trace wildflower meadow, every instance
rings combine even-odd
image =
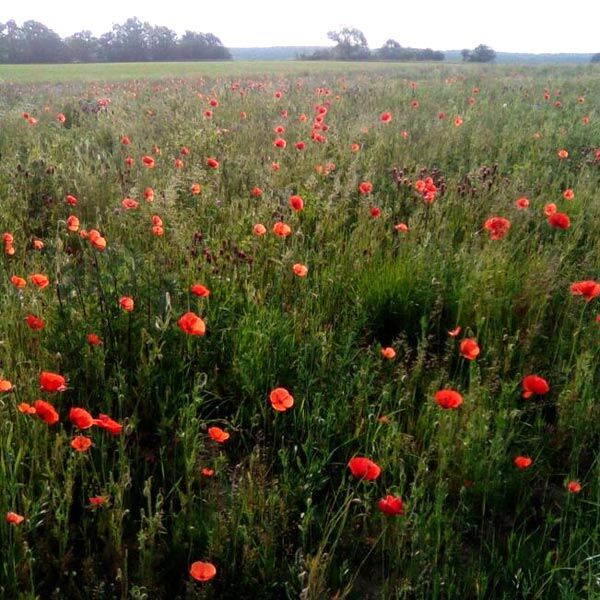
[[[15,66],[0,87],[0,597],[11,600],[216,599],[261,600],[599,599],[600,590],[600,67],[511,67],[464,65],[338,65],[297,63],[272,70],[217,64],[159,73],[130,78],[74,65],[72,78],[19,77]]]

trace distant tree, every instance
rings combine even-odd
[[[177,34],[172,30],[167,27],[161,26],[150,27],[148,34],[148,47],[151,60],[162,61],[174,60],[177,56]]]
[[[3,50],[0,50],[0,54],[4,55],[7,63],[21,63],[25,61],[25,55],[26,49],[23,31],[14,20],[9,20],[2,26],[2,44]]]
[[[316,50],[311,54],[302,53],[298,56],[298,60],[334,60],[333,48],[321,48]]]
[[[397,60],[402,59],[403,49],[399,42],[393,39],[388,39],[381,48],[376,51],[377,58],[384,60]]]
[[[481,44],[472,50],[463,50],[462,53],[463,61],[470,62],[476,62],[480,63],[491,62],[495,60],[496,56],[496,52],[490,47],[486,45]]]
[[[102,48],[99,40],[93,36],[90,31],[82,31],[74,34],[64,40],[66,51],[66,56],[70,62],[96,62],[102,59]]]
[[[429,48],[424,49],[404,48],[395,40],[389,38],[383,46],[374,53],[375,57],[380,60],[411,61],[439,61],[444,60],[445,56],[442,52],[433,50]]]
[[[370,51],[365,37],[362,31],[351,27],[345,27],[335,31],[329,31],[326,36],[337,44],[333,51],[333,57],[342,60],[362,60],[370,58]]]
[[[13,19],[4,24],[0,24],[0,61],[10,63],[39,63],[58,62],[64,58],[64,45],[60,37],[54,32],[41,23],[31,20],[24,22],[20,28]]]
[[[231,58],[229,51],[223,47],[221,41],[217,37],[212,34],[208,34],[186,31],[179,42],[178,53],[178,58],[182,60],[227,60]]]
[[[148,60],[148,54],[149,48],[148,43],[149,31],[150,27],[147,23],[143,23],[136,17],[127,19],[123,24],[117,24],[113,25],[112,53],[115,60],[126,62]]]
[[[594,63],[600,63],[600,53],[595,53],[591,58],[591,62]]]
[[[421,61],[444,61],[445,57],[444,53],[440,51],[435,51],[430,48],[422,49],[416,51],[416,60]]]
[[[27,50],[27,62],[36,63],[50,63],[59,62],[64,59],[65,47],[63,42],[59,35],[41,23],[31,20],[23,23],[22,28],[24,40]]]

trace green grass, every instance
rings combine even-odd
[[[369,73],[384,71],[388,72],[407,73],[423,68],[423,63],[418,66],[404,63],[359,63],[296,61],[208,61],[203,62],[123,63],[27,65],[0,65],[0,80],[4,83],[59,83],[81,81],[89,82],[102,81],[119,81],[137,79],[145,79],[258,76],[271,75],[298,76],[326,74]]]
[[[267,599],[600,599],[599,302],[571,295],[573,281],[600,279],[599,203],[600,81],[596,68],[499,68],[495,66],[279,63],[181,63],[167,64],[0,67],[0,78],[13,83],[0,88],[0,228],[14,236],[14,254],[1,257],[0,378],[12,381],[13,391],[0,394],[0,516],[12,510],[26,518],[20,525],[0,522],[0,597],[10,599],[262,598]],[[124,426],[115,437],[95,426],[81,433],[68,421],[71,406],[109,415]],[[51,426],[17,408],[41,397],[56,406],[61,422]],[[347,464],[357,454],[379,463],[382,475],[374,482],[353,479]],[[68,215],[77,215],[84,230],[98,229],[108,242],[103,252],[65,226]],[[53,394],[38,389],[41,370],[65,374],[69,389]],[[189,310],[206,320],[206,336],[187,336],[176,323]],[[549,393],[523,400],[522,379],[531,373],[548,379]],[[433,401],[436,390],[456,388],[465,400],[457,410],[443,410]],[[268,393],[280,386],[294,395],[294,406],[284,414],[273,411]],[[483,224],[492,216],[508,217],[512,226],[504,239],[492,241]],[[543,209],[550,201],[571,217],[568,230],[550,228]],[[386,493],[403,497],[405,514],[387,518],[376,504]],[[188,575],[192,561],[214,562],[218,575],[201,584]],[[325,143],[310,140],[316,107],[327,102]],[[428,205],[415,190],[415,182],[432,174],[441,193]],[[49,287],[16,289],[10,277],[47,273]],[[466,337],[476,338],[482,353],[472,362],[460,356],[459,343]],[[69,445],[77,433],[91,437],[94,446],[79,454]],[[207,433],[216,424],[231,433],[228,442],[218,445]],[[271,232],[279,219],[291,225],[292,235],[282,240]],[[287,204],[291,193],[303,196],[305,209],[295,214]],[[533,457],[531,468],[519,471],[512,462],[519,453]],[[285,126],[286,150],[273,147],[276,126]],[[31,313],[44,319],[43,331],[31,331],[25,319]],[[208,286],[211,296],[200,299],[189,292],[195,282]],[[118,304],[124,294],[135,298],[135,310],[126,314]],[[162,218],[164,236],[152,235],[152,215]],[[126,211],[120,202],[127,197],[139,200],[139,209]],[[309,266],[305,279],[293,275],[295,262]],[[98,98],[111,98],[107,111],[93,112]],[[360,181],[373,182],[372,195],[358,194]],[[382,346],[395,348],[395,360],[382,359]],[[582,483],[579,495],[566,490],[570,479]],[[528,211],[514,207],[521,195],[530,199]],[[90,346],[85,335],[94,332],[104,343]],[[90,507],[92,496],[106,496],[106,505]],[[153,170],[140,164],[143,155],[155,157]],[[156,191],[153,204],[143,201],[147,186]],[[252,235],[256,222],[267,226],[265,236]],[[394,117],[387,125],[378,116],[389,109]],[[219,169],[209,169],[206,157],[217,157]],[[575,190],[574,201],[562,199],[566,188]],[[463,327],[457,339],[447,335],[457,324]],[[79,198],[76,207],[66,204],[67,193]],[[408,224],[408,233],[394,231],[399,221]],[[328,175],[315,167],[335,163]]]

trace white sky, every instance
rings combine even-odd
[[[64,37],[87,28],[97,36],[111,29],[114,23],[121,23],[133,15],[153,25],[165,25],[181,34],[187,29],[216,34],[227,47],[290,45],[332,45],[325,33],[346,25],[356,27],[363,31],[371,48],[378,48],[389,38],[395,38],[402,46],[425,47],[441,50],[472,48],[481,43],[489,45],[498,51],[533,52],[600,52],[600,37],[597,24],[600,20],[600,0],[448,0],[414,1],[386,0],[300,0],[294,3],[283,0],[219,0],[211,2],[190,1],[116,0],[90,0],[86,2],[67,0],[34,0],[24,1],[0,0],[0,23],[14,18],[19,24],[28,19],[40,21]]]

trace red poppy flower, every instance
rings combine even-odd
[[[125,164],[129,167],[131,167],[135,164],[135,160],[131,157],[126,157],[125,160]]]
[[[32,243],[35,250],[42,250],[44,247],[44,243],[42,240],[38,239],[34,239]]]
[[[109,432],[113,436],[119,435],[122,431],[122,425],[105,414],[100,414],[97,419],[94,420],[94,424],[98,427],[104,430]]]
[[[463,119],[459,116],[456,116],[454,120],[454,124],[456,127],[460,127],[463,123]]]
[[[12,391],[13,387],[12,383],[8,380],[2,379],[0,379],[0,393],[4,393]]]
[[[20,289],[26,287],[26,280],[18,276],[14,275],[11,278],[11,283],[16,287]]]
[[[472,338],[467,338],[462,340],[460,346],[460,352],[465,359],[469,360],[475,360],[480,353],[480,348],[478,345],[476,340]]]
[[[404,510],[402,498],[398,496],[388,495],[378,501],[378,506],[381,511],[386,514],[390,516],[397,516],[403,514]]]
[[[71,205],[69,206],[73,206],[77,205],[78,200],[77,197],[71,194],[67,194],[66,199],[67,204]]]
[[[561,160],[567,159],[569,155],[568,151],[564,149],[560,149],[558,152],[558,155]]]
[[[206,286],[199,284],[195,284],[190,287],[192,293],[196,296],[201,297],[209,297],[211,292],[210,291]]]
[[[73,232],[74,232],[78,231],[80,224],[79,218],[73,215],[70,215],[67,219],[66,224],[67,222],[67,230]]]
[[[302,264],[298,263],[297,263],[293,265],[292,269],[295,275],[302,278],[307,276],[308,272],[308,267]]]
[[[119,306],[120,304],[121,308],[127,312],[130,312],[134,310],[134,299],[128,296],[122,296],[119,301]]]
[[[181,330],[189,335],[202,336],[206,334],[206,326],[203,320],[199,316],[192,312],[186,312],[178,321],[178,325]]]
[[[30,275],[29,279],[34,285],[40,289],[43,289],[49,285],[49,281],[48,277],[44,274],[38,273]]]
[[[570,493],[576,494],[580,492],[582,488],[581,484],[578,481],[572,480],[567,483],[567,488]]]
[[[570,201],[574,199],[575,195],[573,190],[569,188],[564,191],[563,194],[564,199]]]
[[[69,419],[74,426],[82,430],[91,428],[94,424],[94,420],[92,416],[89,412],[82,408],[74,407],[70,409],[69,415]]]
[[[457,327],[453,329],[448,331],[448,335],[451,337],[457,337],[460,333],[462,329],[460,325],[457,326]]]
[[[32,406],[27,403],[21,402],[17,407],[18,410],[23,414],[29,414],[31,415],[36,414],[36,409]]]
[[[582,296],[586,302],[589,302],[600,295],[600,283],[593,280],[585,280],[583,281],[574,282],[570,287],[571,294],[577,296]]]
[[[181,159],[177,158],[176,158],[174,162],[174,164],[175,168],[180,169],[184,167],[184,163]]]
[[[73,438],[70,444],[72,448],[78,452],[84,452],[88,450],[92,445],[92,441],[89,437],[78,435]]]
[[[382,357],[388,360],[393,360],[396,356],[396,351],[391,347],[384,347],[381,349],[381,353]]]
[[[199,195],[201,192],[201,185],[198,183],[193,183],[191,187],[191,194],[194,195]]]
[[[515,204],[517,208],[522,209],[526,209],[528,208],[530,203],[527,197],[521,197],[516,200]]]
[[[556,212],[548,217],[548,224],[554,228],[561,229],[565,229],[569,228],[570,224],[570,219],[566,213]]]
[[[99,346],[103,344],[102,340],[97,334],[93,333],[88,333],[90,334],[87,334],[86,338],[89,344],[93,346]]]
[[[532,459],[528,456],[518,456],[514,458],[514,463],[516,467],[522,470],[526,469],[530,467],[532,463]]]
[[[274,141],[274,145],[279,148],[285,148],[287,144],[285,140],[282,138],[278,138]]]
[[[139,208],[139,203],[135,200],[131,198],[124,198],[121,203],[123,207],[127,210],[135,210],[135,209]]]
[[[523,389],[522,398],[529,398],[534,395],[545,395],[550,389],[548,382],[542,377],[535,375],[529,375],[524,377],[522,384]]]
[[[360,144],[356,143],[352,143],[351,146],[351,152],[355,153],[359,152],[360,148]]]
[[[131,143],[131,142],[129,137],[124,135],[124,136],[121,137],[121,143],[124,145],[130,145]]]
[[[282,222],[276,222],[273,226],[273,232],[279,237],[287,237],[291,235],[292,231],[290,226]]]
[[[254,186],[251,192],[251,195],[255,198],[261,197],[263,193],[263,190],[260,188],[256,186]]]
[[[106,247],[107,243],[105,238],[101,236],[100,232],[95,229],[89,230],[88,236],[87,236],[90,242],[96,249],[100,251],[104,251]]]
[[[56,373],[43,371],[41,372],[39,381],[41,389],[47,392],[63,392],[67,389],[66,384],[65,378],[63,376]]]
[[[370,212],[371,217],[374,218],[379,218],[381,215],[381,209],[378,207],[371,207]]]
[[[354,477],[371,481],[377,479],[381,473],[381,467],[368,458],[356,456],[349,460],[348,466],[351,472]]]
[[[359,184],[359,192],[363,195],[367,195],[371,193],[373,188],[373,187],[372,183],[368,181],[364,181]]]
[[[219,443],[223,443],[230,438],[230,434],[226,431],[219,427],[214,426],[209,428],[208,429],[208,433],[211,438],[215,441]]]
[[[59,420],[59,416],[57,412],[53,406],[49,403],[43,400],[37,400],[33,402],[33,407],[35,410],[35,414],[47,424],[52,425],[56,424]]]
[[[265,234],[267,230],[266,231],[266,227],[262,224],[258,223],[253,226],[253,231],[254,235],[259,236],[261,236]]]
[[[400,233],[405,233],[409,231],[408,225],[402,222],[397,224],[394,227],[395,231],[402,232]]]
[[[88,498],[88,500],[91,506],[95,507],[100,506],[106,503],[108,499],[107,497],[101,496],[96,496]]]
[[[301,151],[305,149],[305,143],[304,141],[300,141],[295,143],[295,148],[299,151]]]
[[[214,476],[215,471],[211,468],[205,467],[201,469],[201,474],[206,477],[210,477]]]
[[[28,314],[26,317],[26,321],[30,329],[34,331],[38,330],[42,330],[44,327],[44,321],[40,318],[34,315]]]
[[[392,119],[392,114],[389,112],[385,112],[380,115],[380,121],[385,123],[389,123]]]
[[[208,562],[197,561],[191,564],[189,574],[190,572],[191,577],[198,581],[206,582],[214,578],[217,572],[215,567],[212,563]]]
[[[508,232],[512,224],[506,218],[500,217],[492,217],[485,221],[484,228],[489,231],[491,240],[499,240],[503,238]]]
[[[153,157],[146,155],[142,157],[142,163],[148,168],[154,168],[155,166],[155,161]]]
[[[144,196],[145,200],[149,203],[152,203],[154,200],[154,192],[153,188],[149,187],[146,187],[144,191]]]
[[[6,522],[12,525],[18,525],[22,523],[25,518],[25,517],[14,512],[8,511],[5,518]]]
[[[446,409],[456,409],[463,403],[463,399],[460,393],[454,390],[448,389],[443,389],[436,392],[435,397],[435,401],[441,408]]]
[[[276,388],[270,392],[269,398],[272,406],[274,410],[280,412],[284,412],[290,408],[292,408],[294,404],[294,399],[287,389],[283,388]]]
[[[66,122],[66,118],[64,114],[63,113],[59,113],[57,116],[57,119],[59,122],[64,124]]]
[[[208,167],[209,167],[212,169],[217,169],[219,166],[219,162],[213,157],[209,157],[206,162]]]
[[[296,212],[302,211],[304,208],[304,203],[302,197],[298,195],[292,195],[289,199],[289,204],[292,209]]]

